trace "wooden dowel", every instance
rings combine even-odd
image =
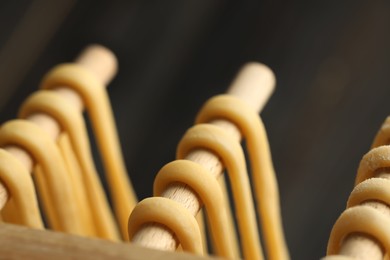
[[[211,257],[203,257],[183,252],[175,252],[175,253],[149,249],[124,243],[116,243],[111,241],[93,238],[87,238],[54,231],[32,229],[21,226],[1,223],[0,226],[0,245],[1,259],[27,259],[31,260],[54,259],[58,260],[67,259],[81,259],[85,260],[108,259],[136,260],[137,259],[160,260],[217,260],[217,258]]]
[[[104,47],[99,45],[91,45],[84,50],[76,60],[76,63],[86,68],[99,78],[99,80],[106,85],[113,77],[117,70],[117,63],[116,58],[112,52]],[[42,128],[54,140],[56,140],[60,133],[61,129],[57,121],[48,115],[40,113],[35,113],[37,114],[30,115],[27,119]],[[20,160],[29,172],[32,172],[34,164],[33,159],[28,152],[17,146],[9,145],[9,146],[1,147],[6,150]],[[81,97],[73,90],[64,86],[58,86],[54,91],[68,100],[72,106],[79,108],[81,110],[83,107],[83,103]],[[9,197],[6,187],[0,182],[0,209],[3,208]]]
[[[254,63],[248,63],[240,72],[230,87],[227,92],[243,100],[257,111],[262,109],[272,93],[275,85],[275,79],[274,75],[270,69],[262,64]],[[173,251],[177,248],[178,244],[177,240],[172,233],[161,225],[153,224],[149,224],[140,229],[133,237],[132,242],[143,246],[156,249]],[[168,187],[162,194],[162,196],[171,199],[180,203],[195,216],[199,211],[202,205],[199,199],[192,189],[185,185],[175,184]],[[217,178],[222,175],[224,168],[223,164],[215,154],[205,150],[193,150],[185,159],[193,161],[202,165],[209,170],[212,175]],[[217,120],[209,122],[222,128],[229,134],[238,141],[242,138],[239,130],[235,125],[228,121],[224,120]]]
[[[375,260],[380,260],[384,259],[385,254],[384,250],[378,241],[372,237],[362,234],[351,234],[344,240],[341,246],[339,254],[346,256],[354,257],[358,259]],[[390,206],[378,201],[368,201],[363,204],[374,208],[384,214],[390,217]],[[376,175],[376,177],[390,179],[390,173],[384,172]]]

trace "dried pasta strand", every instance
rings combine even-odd
[[[226,181],[226,176],[222,173],[217,180],[221,189],[223,196],[224,203],[226,206],[228,211],[227,216],[227,221],[228,221],[225,233],[228,236],[233,240],[232,249],[237,259],[241,255],[237,234],[235,227],[235,224],[234,219],[232,213],[232,209],[230,206],[230,200],[227,188]]]
[[[0,179],[3,184],[5,184],[10,195],[10,199],[5,206],[1,213],[2,213],[3,221],[18,224],[25,225],[32,228],[43,229],[43,224],[39,209],[34,186],[31,176],[24,166],[11,154],[0,148]],[[12,217],[8,219],[7,215],[11,215]],[[9,203],[13,206],[8,207]],[[6,212],[11,209],[11,212]]]
[[[45,113],[56,119],[61,126],[63,130],[70,138],[71,147],[66,148],[67,144],[60,141],[60,146],[70,160],[69,156],[74,153],[82,178],[80,184],[76,183],[76,187],[82,183],[79,188],[84,189],[78,193],[84,192],[83,196],[86,201],[85,206],[89,213],[89,218],[94,224],[97,236],[103,238],[114,240],[118,240],[119,236],[117,228],[106,197],[95,167],[92,157],[85,124],[81,112],[73,107],[59,95],[50,91],[42,90],[33,95],[23,103],[20,112],[20,117],[27,117],[35,113]],[[73,168],[70,173],[74,175],[73,171],[78,169]],[[74,178],[81,179],[76,176]]]
[[[82,178],[82,172],[79,165],[71,146],[68,134],[64,132],[62,132],[57,139],[57,143],[60,150],[64,159],[65,164],[70,178],[72,183],[73,191],[77,199],[80,206],[79,216],[83,221],[83,225],[88,231],[88,233],[94,236],[97,236],[97,234],[92,215],[85,190],[84,184]]]
[[[235,202],[236,210],[244,257],[247,259],[263,259],[263,253],[260,245],[260,241],[254,208],[252,200],[252,196],[243,151],[239,143],[229,136],[219,127],[208,124],[198,124],[188,130],[180,142],[177,149],[177,158],[184,158],[192,150],[199,148],[207,149],[216,153],[222,160],[227,169],[233,192],[233,197]]]
[[[239,258],[239,255],[235,254],[234,249],[234,240],[225,233],[228,225],[227,214],[227,209],[222,192],[216,179],[202,166],[194,162],[187,160],[177,160],[165,165],[158,173],[154,181],[154,196],[160,196],[167,187],[172,183],[179,182],[187,185],[194,190],[204,204],[206,209],[214,244],[216,246],[217,254],[224,257],[235,259]]]
[[[153,197],[151,198],[147,198],[138,203],[130,215],[128,225],[129,238],[131,239],[136,232],[143,224],[153,222],[161,224],[167,227],[175,233],[178,238],[181,245],[184,250],[195,254],[202,255],[203,251],[200,231],[194,216],[189,213],[181,204],[169,199],[161,197]]]
[[[329,255],[336,254],[339,252],[342,241],[347,235],[358,232],[369,235],[380,241],[382,246],[385,248],[386,252],[390,252],[390,219],[384,214],[371,207],[363,205],[359,205],[348,209],[343,212],[336,222],[332,230],[328,244],[327,253]]]
[[[387,205],[390,205],[390,180],[382,178],[372,178],[364,181],[359,184],[355,187],[351,193],[347,203],[347,208],[353,207],[363,203],[367,201],[376,201],[381,202]]]
[[[195,217],[196,220],[201,234],[202,241],[203,253],[204,255],[207,254],[208,250],[207,239],[206,227],[204,217],[204,213],[201,209]]]
[[[55,229],[60,226],[60,221],[57,217],[56,209],[51,205],[54,205],[53,199],[50,194],[50,188],[46,177],[44,171],[40,165],[36,165],[33,170],[33,175],[32,175],[36,188],[38,192],[38,198],[41,203],[44,214],[46,218],[45,219],[49,227]],[[89,229],[85,227],[85,234],[93,235],[93,233],[88,233]],[[80,220],[84,226],[85,220],[80,218]]]
[[[380,146],[375,148],[374,148],[364,155],[359,165],[359,166],[355,182],[355,186],[356,185],[367,179],[374,177],[377,170],[384,168],[390,167],[390,146]]]
[[[74,234],[85,235],[85,230],[79,217],[77,199],[73,192],[70,179],[66,172],[66,168],[62,156],[55,143],[48,137],[46,133],[33,123],[23,120],[11,120],[3,125],[0,129],[0,146],[11,145],[16,145],[21,147],[30,153],[34,159],[42,168],[45,175],[45,184],[47,184],[47,190],[49,194],[42,194],[50,196],[50,201],[54,205],[48,205],[54,208],[53,212],[58,221],[58,225],[53,227],[54,229]]]
[[[359,233],[373,237],[380,245],[380,247],[385,249],[387,256],[390,254],[390,220],[386,214],[370,206],[362,204],[362,203],[375,201],[386,205],[390,205],[390,180],[383,178],[376,178],[375,175],[382,170],[390,167],[390,146],[382,144],[388,142],[387,136],[388,132],[389,118],[387,118],[384,125],[378,133],[372,145],[373,149],[364,155],[359,165],[355,182],[355,186],[348,200],[347,207],[348,209],[344,211],[334,225],[330,235],[327,252],[328,255],[337,254],[340,250],[343,240],[349,235],[355,233]],[[330,256],[322,259],[333,259],[334,256]]]
[[[375,137],[373,142],[371,148],[374,148],[379,146],[386,145],[390,144],[390,116],[386,118],[380,129]]]
[[[46,75],[42,83],[41,88],[46,89],[52,89],[61,86],[66,86],[73,89],[79,93],[82,98],[92,122],[99,149],[106,172],[107,183],[108,182],[116,216],[123,236],[127,240],[127,223],[128,217],[137,202],[136,196],[131,184],[127,173],[122,155],[117,133],[115,127],[114,117],[110,108],[109,100],[104,88],[101,84],[88,70],[81,66],[76,64],[64,64],[56,67]]]
[[[262,229],[264,233],[268,257],[271,259],[289,259],[288,248],[285,241],[280,210],[280,204],[278,187],[275,172],[273,166],[269,147],[268,140],[264,126],[257,113],[242,101],[234,96],[228,95],[219,95],[207,101],[198,114],[196,121],[198,123],[204,123],[219,119],[224,119],[234,123],[240,130],[243,136],[247,141],[247,146],[249,153],[251,167],[255,190],[257,205],[261,217]]]

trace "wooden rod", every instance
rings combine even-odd
[[[384,249],[377,240],[372,237],[362,234],[352,234],[345,238],[342,243],[339,254],[341,255],[353,257],[357,259],[368,260],[380,260],[384,259],[386,253]],[[382,203],[378,201],[368,201],[363,204],[374,208],[389,217],[390,217],[390,209],[389,205]],[[390,179],[390,173],[386,172],[383,172],[375,175],[375,177],[379,178],[383,178]]]
[[[216,258],[207,256],[202,257],[183,252],[166,252],[158,250],[154,250],[132,245],[128,243],[120,243],[94,238],[89,238],[46,230],[38,230],[16,225],[2,223],[0,226],[0,250],[2,259],[28,259],[32,260],[51,259],[61,260],[64,259],[82,259],[86,260],[105,259],[121,259],[134,260],[138,259],[159,260],[211,260]]]
[[[257,111],[262,109],[272,93],[275,85],[275,79],[274,75],[270,69],[264,65],[257,63],[249,63],[241,70],[227,92],[241,99]],[[163,250],[174,251],[178,245],[178,241],[171,232],[161,225],[153,224],[149,224],[140,229],[134,236],[132,240],[133,243],[147,247]],[[195,216],[199,211],[202,205],[199,199],[192,189],[186,185],[174,184],[166,189],[162,194],[162,196],[173,200],[180,203]],[[222,163],[216,155],[206,150],[193,150],[185,159],[193,161],[202,165],[216,178],[222,175],[224,167]],[[238,128],[232,123],[225,120],[217,120],[209,122],[222,128],[229,134],[238,141],[241,139],[241,134]]]
[[[98,45],[91,45],[84,49],[76,60],[77,64],[81,65],[93,73],[105,86],[114,76],[117,70],[117,60],[113,53],[105,47]],[[60,126],[55,119],[46,114],[41,113],[37,113],[29,116],[27,119],[42,128],[55,141],[61,132]],[[20,147],[11,145],[1,147],[6,150],[20,160],[30,173],[32,172],[34,165],[33,159],[30,154]],[[54,91],[68,100],[72,106],[79,108],[81,111],[83,108],[83,103],[81,97],[73,90],[64,86],[58,86]],[[0,209],[2,209],[9,198],[9,194],[5,186],[0,181]]]

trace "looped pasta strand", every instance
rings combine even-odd
[[[366,180],[356,186],[351,193],[347,203],[348,208],[361,204],[368,201],[376,201],[381,202],[385,204],[390,205],[390,180],[381,178],[373,178]]]
[[[43,224],[40,213],[33,183],[31,176],[22,164],[13,156],[6,151],[0,148],[0,181],[5,184],[10,194],[10,198],[1,213],[4,221],[17,224],[21,224],[33,228],[43,229]],[[6,216],[10,214],[10,219]]]
[[[130,215],[128,225],[129,239],[131,240],[133,236],[136,232],[143,224],[153,222],[161,224],[173,231],[178,238],[181,245],[184,250],[197,254],[202,255],[203,251],[200,230],[194,216],[191,215],[181,204],[169,199],[161,197],[154,197],[145,199],[138,203]]]
[[[197,149],[206,149],[212,151],[220,157],[227,169],[233,192],[233,196],[235,203],[239,229],[241,237],[244,256],[247,259],[263,259],[255,213],[252,201],[252,196],[248,177],[246,169],[245,158],[240,144],[229,136],[219,127],[207,124],[199,124],[189,129],[181,140],[177,148],[177,158],[184,158],[192,150]]]
[[[348,235],[354,233],[361,233],[369,235],[380,241],[381,245],[385,248],[386,252],[390,252],[390,219],[384,214],[371,207],[363,205],[359,205],[348,209],[343,212],[336,222],[331,232],[330,239],[329,238],[327,253],[330,254],[338,254],[342,240]]]
[[[107,181],[109,186],[115,213],[123,236],[127,240],[127,223],[128,217],[137,202],[136,196],[127,173],[121,150],[117,133],[115,129],[115,124],[114,117],[110,108],[109,101],[105,89],[99,81],[86,69],[80,65],[74,64],[64,64],[56,67],[47,74],[43,80],[41,88],[46,89],[52,89],[61,86],[66,86],[78,92],[82,98],[92,122],[94,133],[96,137],[106,174]]]
[[[66,167],[60,152],[54,143],[39,127],[32,123],[24,120],[13,120],[4,124],[0,129],[0,146],[11,145],[17,145],[28,151],[42,168],[42,174],[44,174],[45,190],[48,194],[46,202],[50,202],[50,205],[44,205],[46,210],[50,207],[54,210],[49,212],[49,217],[54,229],[61,231],[82,235],[86,235],[82,224],[82,220],[78,214],[78,207],[77,200],[73,192],[70,179],[66,172]]]
[[[280,210],[279,194],[275,171],[272,163],[271,154],[266,133],[265,128],[257,112],[252,109],[245,103],[236,97],[229,95],[219,95],[207,101],[198,114],[196,120],[197,123],[206,123],[218,119],[225,119],[235,124],[240,130],[243,136],[247,141],[247,148],[249,152],[250,161],[256,196],[257,206],[260,211],[258,216],[261,216],[262,229],[265,236],[265,243],[267,247],[267,253],[270,259],[289,259],[288,249],[285,241]]]
[[[364,155],[359,165],[355,182],[355,186],[349,198],[347,205],[347,209],[339,218],[332,229],[328,245],[327,254],[337,254],[344,239],[349,235],[353,233],[360,233],[375,238],[380,247],[385,249],[388,255],[390,252],[390,220],[387,215],[375,208],[363,203],[373,202],[388,206],[390,205],[390,180],[376,176],[390,167],[390,145],[385,145],[388,141],[390,118],[387,118],[384,124],[378,133],[373,143],[372,148],[368,153]]]
[[[204,204],[207,211],[207,215],[210,223],[210,227],[218,255],[232,259],[239,256],[235,255],[233,250],[234,246],[234,242],[231,236],[226,236],[225,232],[227,228],[227,209],[217,180],[202,166],[194,162],[187,160],[177,160],[165,165],[158,173],[154,181],[154,196],[160,196],[164,190],[172,183],[179,182],[187,185],[194,190]]]
[[[20,117],[25,118],[36,113],[44,113],[49,115],[57,121],[63,130],[69,137],[71,145],[70,152],[75,153],[77,164],[80,165],[81,183],[74,183],[74,186],[79,187],[78,192],[80,200],[84,200],[85,210],[89,217],[90,221],[95,223],[94,225],[97,230],[97,234],[99,237],[119,240],[118,232],[108,202],[96,171],[90,150],[86,128],[81,112],[73,107],[63,98],[57,94],[46,90],[41,90],[29,97],[23,104],[19,113]],[[70,170],[69,172],[71,175],[74,171]]]

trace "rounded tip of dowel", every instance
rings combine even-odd
[[[101,82],[105,85],[112,80],[112,78],[116,75],[118,67],[117,59],[115,55],[112,51],[105,47],[101,45],[97,44],[93,44],[86,47],[76,59],[76,63],[77,63],[87,68],[97,76]]]
[[[261,63],[255,62],[249,62],[243,66],[235,78],[228,90],[228,93],[242,99],[258,111],[262,109],[267,101],[274,90],[276,81],[275,76],[271,69],[267,66]]]

